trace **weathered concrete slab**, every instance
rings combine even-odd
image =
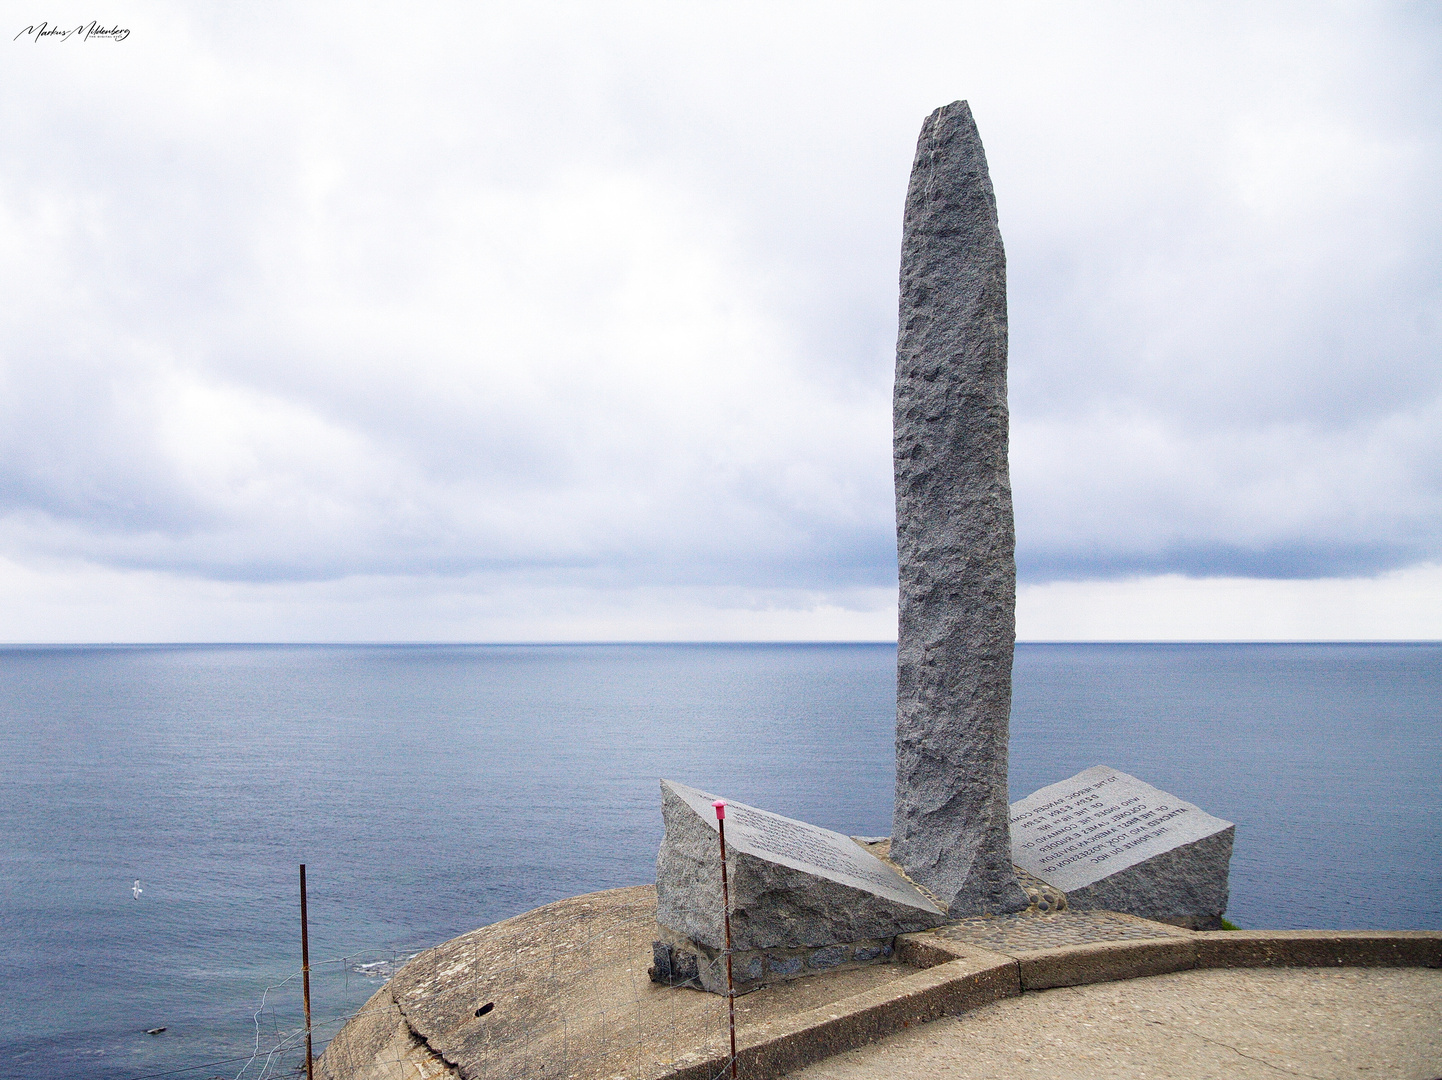
[[[1009,954],[1085,944],[1111,943],[1192,936],[1187,930],[1118,912],[1094,911],[1075,912],[1067,911],[1040,917],[1031,912],[997,917],[975,917],[959,920],[936,932],[938,936]]]
[[[558,1080],[709,1078],[721,1075],[727,1060],[726,1001],[714,995],[653,985],[645,976],[655,916],[655,890],[642,886],[577,897],[471,932],[426,952],[397,974],[338,1035],[319,1064],[327,1080],[426,1080],[543,1075]],[[1156,938],[1064,946],[1060,949],[994,950],[949,936],[951,927],[898,937],[895,962],[778,984],[738,999],[736,1006],[743,1076],[774,1076],[931,1020],[959,1014],[1022,992],[1025,968],[1027,985],[1113,981],[1147,973],[1174,961],[1178,946],[1195,950],[1197,966],[1317,966],[1442,964],[1442,932],[1318,932],[1312,931],[1195,933],[1152,923]],[[1064,920],[1066,915],[1029,915],[1036,922]],[[480,1018],[474,1012],[489,1001],[495,1007]],[[1102,925],[1095,912],[1076,917]],[[1036,935],[1016,930],[1028,942]]]
[[[744,955],[735,974],[746,984],[805,974],[846,963],[888,959],[893,936],[944,924],[946,915],[911,883],[848,836],[728,800],[726,826],[733,948]],[[712,805],[716,796],[673,782],[661,781],[664,836],[657,862],[657,921],[668,930],[711,951],[711,960],[725,944],[717,823]],[[865,944],[866,958],[840,947]],[[787,950],[823,950],[806,956],[788,954]],[[754,962],[764,968],[752,973],[747,965]]]
[[[390,986],[385,985],[353,1015],[331,1042],[315,1065],[315,1073],[322,1080],[434,1080],[456,1077],[457,1073],[416,1034],[395,1004]]]
[[[1138,978],[1191,969],[1196,965],[1196,943],[1188,938],[1155,938],[1142,941],[1122,941],[1075,945],[1017,954],[1023,990],[1032,990]]]
[[[1270,967],[1416,967],[1442,968],[1442,933],[1434,931],[1347,931],[1291,930],[1287,931],[1228,931],[1204,932],[1196,935],[1199,968]]]
[[[980,1007],[959,1018],[911,1028],[788,1075],[791,1080],[1111,1080],[1136,1077],[1158,1080],[1357,1080],[1364,1077],[1417,1080],[1442,1077],[1442,971],[1418,969],[1301,969],[1178,972],[1139,980],[1086,985],[1015,996]]]
[[[633,1080],[656,1080],[721,1055],[727,1046],[726,999],[708,993],[660,986],[647,979],[656,912],[654,887],[640,886],[577,896],[477,930],[426,951],[401,970],[343,1030],[322,1059],[328,1080],[421,1080],[446,1074],[464,1078],[527,1076],[595,1080],[621,1075]],[[767,987],[736,1001],[739,1037],[754,1042],[787,1019],[881,987],[917,972],[901,962],[827,973]],[[482,1017],[474,1013],[487,1002],[495,1006]]]
[[[1219,929],[1228,898],[1228,875],[1235,825],[1121,771],[1098,765],[1011,805],[1012,856],[1018,866],[1065,892],[1068,909],[1119,911],[1195,929]]]
[[[738,1073],[747,1077],[777,1077],[906,1028],[961,1013],[1021,992],[1016,965],[1004,957],[982,954],[953,959],[835,1003],[798,1014],[751,1033],[738,1042]],[[726,1075],[727,1057],[720,1056],[675,1073],[675,1080],[711,1080]]]
[[[906,203],[900,277],[900,318],[894,394],[894,459],[899,577],[897,776],[891,855],[913,879],[937,895],[955,916],[1023,910],[1029,901],[1013,875],[1008,838],[1007,757],[1015,619],[1014,527],[1008,464],[1006,262],[984,150],[967,103],[957,101],[930,114],[919,136]]]
[[[1044,915],[1032,912],[994,917],[971,917],[925,934],[911,935],[899,941],[898,952],[913,962],[928,954],[917,950],[985,950],[991,956],[1005,956],[1017,962],[1020,983],[1024,991],[1102,981],[1133,978],[1192,968],[1197,958],[1196,933],[1121,913],[1086,911]]]

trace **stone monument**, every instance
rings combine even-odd
[[[863,963],[889,960],[895,935],[929,929],[947,922],[946,916],[927,896],[851,837],[728,800],[726,826],[734,974],[739,992],[767,983]],[[713,807],[715,796],[664,779],[661,783],[665,835],[657,861],[657,919],[662,938],[653,944],[653,980],[674,984],[689,983],[725,993],[724,932],[717,823]]]
[[[933,111],[921,128],[906,201],[900,277],[899,328],[894,396],[894,452],[899,574],[898,696],[896,746],[896,791],[891,856],[915,880],[943,900],[953,916],[1020,911],[1029,903],[1012,870],[1008,832],[1007,763],[1015,594],[1014,528],[1008,466],[1006,262],[985,155],[968,104],[960,101]]]
[[[1228,898],[1228,876],[1235,826],[1121,771],[1098,765],[1041,790],[1011,806],[1012,859],[1018,866],[1065,893],[1068,908],[1118,911],[1194,929],[1220,929]]]

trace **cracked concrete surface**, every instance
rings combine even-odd
[[[815,1080],[1004,1077],[1010,1080],[1104,1077],[1381,1077],[1442,1079],[1442,934],[1430,932],[1255,931],[1196,933],[1125,916],[1085,913],[1029,916],[1037,927],[999,918],[982,930],[964,925],[898,938],[897,962],[823,974],[760,989],[736,1002],[738,1049],[747,1080],[769,1080],[786,1072]],[[413,958],[344,1026],[318,1063],[321,1080],[474,1080],[540,1076],[585,1080],[710,1080],[723,1070],[726,1000],[713,994],[659,986],[647,978],[656,904],[654,887],[640,886],[570,898],[450,940]],[[978,933],[1004,952],[967,940]],[[1015,949],[1044,940],[1055,947]]]
[[[1429,1080],[1442,1077],[1442,969],[1404,968],[1193,970],[1120,982],[1052,989],[995,1002],[965,1014],[913,1028],[790,1074],[794,1080],[981,1080],[1004,1076],[1011,1080],[1081,1080],[1125,1077],[1129,1080],[1245,1080],[1288,1077]]]
[[[317,1067],[320,1080],[479,1080],[558,1076],[581,1080],[654,1080],[722,1053],[726,1039],[726,1000],[713,994],[652,984],[647,974],[655,931],[655,888],[648,885],[589,894],[551,904],[461,936],[422,953],[373,996],[328,1046]],[[739,1032],[761,1032],[789,1017],[893,982],[916,970],[894,962],[837,972],[763,988],[736,1001]],[[480,1016],[478,1009],[489,1002],[493,1007]]]

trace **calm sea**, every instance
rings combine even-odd
[[[660,831],[657,778],[669,777],[854,835],[889,832],[895,648],[887,645],[641,645],[635,646],[310,646],[5,647],[0,659],[0,1075],[32,1078],[256,1077],[293,1069],[297,1056],[262,1057],[297,1022],[296,980],[269,990],[299,967],[297,864],[308,864],[315,1005],[322,1040],[377,987],[393,958],[560,897],[649,880]],[[1442,644],[1390,645],[1021,645],[1017,651],[1011,761],[1012,799],[1098,763],[1118,767],[1237,823],[1230,918],[1244,927],[1442,928]]]

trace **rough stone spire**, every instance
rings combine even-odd
[[[1007,753],[1015,622],[1014,526],[1008,467],[1006,262],[984,150],[967,102],[960,101],[933,111],[921,128],[906,203],[900,277],[900,318],[894,396],[894,457],[900,585],[896,793],[891,855],[909,875],[940,898],[953,916],[1022,910],[1028,903],[1011,867],[1008,823]]]

